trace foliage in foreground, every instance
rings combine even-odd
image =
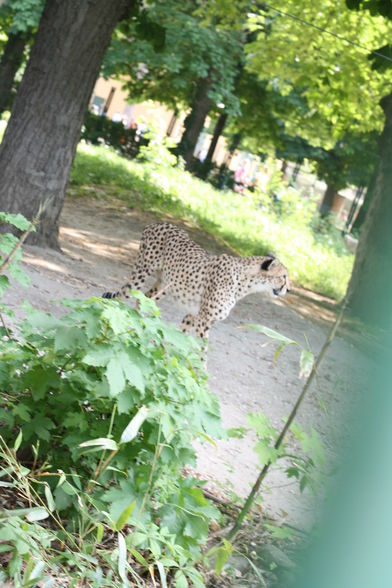
[[[181,477],[181,468],[194,461],[193,438],[220,434],[217,401],[208,390],[197,343],[174,328],[164,324],[154,303],[139,294],[140,314],[124,304],[100,299],[66,302],[69,312],[59,319],[39,311],[29,310],[29,317],[20,326],[17,340],[3,329],[0,347],[0,387],[3,398],[0,413],[4,440],[12,446],[19,430],[17,454],[25,465],[31,492],[45,495],[44,508],[68,521],[68,530],[76,530],[87,554],[97,551],[106,533],[119,532],[127,523],[129,532],[121,536],[127,549],[148,566],[156,563],[164,567],[177,569],[176,579],[185,586],[185,574],[201,586],[201,579],[191,563],[200,555],[200,547],[207,538],[209,522],[219,514],[205,499],[196,480]],[[59,528],[57,538],[67,544],[67,535]],[[147,550],[147,561],[138,551]],[[12,514],[11,526],[16,524]]]
[[[122,198],[131,206],[135,206],[180,218],[187,218],[196,222],[204,229],[222,238],[241,255],[260,255],[273,251],[289,269],[290,275],[297,285],[312,289],[326,295],[339,299],[344,295],[352,268],[353,256],[348,252],[341,236],[328,225],[319,222],[315,203],[305,199],[292,188],[284,187],[278,180],[274,190],[279,192],[279,202],[276,206],[268,195],[259,192],[239,194],[229,191],[223,192],[216,190],[206,183],[177,168],[125,160],[108,148],[80,145],[78,151],[71,178],[71,193],[81,195],[94,195],[98,193]]]
[[[215,567],[216,574],[226,571],[236,576],[233,557],[236,553],[252,567],[253,575],[265,585],[264,574],[248,556],[223,537],[204,554],[200,549],[206,541],[211,520],[219,519],[219,513],[203,496],[199,481],[183,475],[182,467],[195,459],[191,441],[197,437],[212,441],[208,434],[221,434],[217,402],[209,393],[196,342],[161,321],[155,303],[135,291],[140,313],[116,301],[96,300],[65,302],[69,312],[60,319],[28,307],[29,318],[17,325],[17,337],[7,328],[1,312],[8,312],[6,306],[1,305],[0,382],[3,399],[0,410],[0,483],[3,507],[0,511],[0,558],[3,565],[0,581],[13,580],[15,586],[41,586],[49,588],[59,582],[63,585],[124,586],[145,586],[159,576],[160,586],[203,587],[202,564]],[[319,437],[314,430],[308,435],[297,425],[291,428],[302,449],[288,453],[285,444],[276,441],[282,437],[263,414],[249,415],[249,424],[256,432],[258,441],[254,448],[264,469],[284,458],[286,474],[299,480],[301,492],[307,485],[316,493],[322,480],[324,456]],[[39,220],[30,223],[19,215],[0,213],[0,222],[11,224],[25,231],[20,239],[5,233],[0,239],[0,274],[6,269],[24,284],[28,278],[18,267],[21,243]],[[278,341],[275,359],[286,345],[299,345],[294,341],[260,325],[247,325]],[[301,348],[300,375],[307,375],[313,364],[313,354]],[[289,540],[293,534],[286,529],[270,527],[271,537]],[[3,291],[11,285],[6,277],[0,283]],[[232,430],[231,435],[241,436],[246,430]]]

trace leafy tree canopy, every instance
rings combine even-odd
[[[0,31],[4,31],[13,34],[26,32],[37,27],[41,16],[44,4],[44,0],[7,0],[0,7]]]
[[[248,66],[262,79],[267,80],[270,86],[277,88],[284,94],[290,92],[293,85],[305,95],[311,112],[315,110],[330,123],[331,135],[335,142],[348,132],[359,133],[381,129],[383,117],[378,103],[386,88],[392,81],[392,70],[383,73],[372,68],[369,51],[363,50],[349,43],[358,44],[370,50],[375,50],[392,34],[392,24],[379,17],[372,17],[365,11],[356,12],[348,10],[343,0],[325,0],[322,5],[306,0],[299,5],[292,0],[287,1],[275,0],[273,9],[267,5],[257,13],[250,15],[249,22],[254,29],[262,28],[255,41],[248,46],[249,58]],[[321,30],[333,32],[335,38]],[[349,42],[335,36],[346,38]]]
[[[195,12],[196,2],[188,1],[180,5],[173,0],[166,2],[159,0],[140,9],[139,13],[119,25],[114,38],[105,58],[103,71],[105,76],[113,75],[126,79],[125,85],[129,91],[131,99],[153,99],[164,102],[174,108],[184,108],[190,104],[197,79],[210,76],[212,81],[209,93],[215,104],[224,103],[231,112],[238,112],[239,104],[233,92],[234,81],[242,52],[242,32],[207,23],[200,11]]]

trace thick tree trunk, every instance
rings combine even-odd
[[[178,153],[185,161],[185,167],[189,169],[198,138],[203,129],[206,117],[212,105],[212,101],[208,94],[211,84],[210,77],[199,79],[193,101],[191,111],[186,118],[184,122],[184,132],[178,147]]]
[[[94,84],[98,76],[103,57],[116,24],[133,0],[66,0],[47,0],[26,70],[15,99],[11,117],[0,150],[0,210],[23,213],[29,219],[35,215],[43,202],[47,204],[33,242],[45,246],[58,247],[58,221],[83,121]]]
[[[326,216],[331,212],[335,196],[337,192],[337,191],[334,185],[330,184],[328,184],[326,190],[324,194],[323,199],[320,205],[320,213],[322,216]]]
[[[8,37],[0,62],[0,115],[5,109],[10,107],[11,103],[11,92],[13,87],[16,74],[21,65],[23,60],[25,47],[29,38],[29,34],[20,32],[13,34],[11,33]]]
[[[362,231],[357,251],[356,258],[348,292],[349,302],[349,308],[366,323],[387,329],[392,328],[392,307],[391,303],[392,271],[391,257],[392,253],[392,170],[391,162],[392,156],[392,93],[381,100],[386,119],[384,128],[380,141],[380,161],[373,195]]]

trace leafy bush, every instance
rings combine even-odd
[[[53,504],[46,503],[46,509],[57,511],[74,526],[82,537],[95,536],[101,526],[119,532],[127,523],[132,530],[124,539],[127,550],[140,555],[139,549],[146,550],[144,561],[161,562],[164,567],[177,568],[177,579],[187,575],[202,584],[197,571],[190,565],[200,554],[200,547],[207,538],[209,522],[219,514],[205,499],[196,480],[181,477],[182,468],[196,459],[191,440],[220,434],[218,402],[209,392],[197,342],[161,321],[156,304],[139,293],[135,293],[140,305],[140,314],[121,302],[96,299],[65,302],[68,313],[59,319],[29,307],[29,317],[19,325],[18,339],[13,338],[2,328],[0,346],[0,388],[3,398],[0,410],[3,438],[12,445],[19,430],[18,457],[28,468],[28,478],[36,492],[47,492]]]
[[[148,163],[153,167],[174,167],[177,163],[177,158],[170,150],[175,148],[176,144],[173,140],[166,136],[161,136],[156,128],[150,127],[148,131],[144,134],[145,138],[149,144],[141,146],[138,156],[137,156],[140,161]]]
[[[124,156],[131,158],[135,158],[138,154],[141,147],[148,145],[148,139],[144,136],[139,135],[136,128],[125,128],[122,122],[115,122],[104,116],[97,115],[88,111],[84,121],[81,134],[81,138],[90,143],[97,145],[101,143],[112,147]]]

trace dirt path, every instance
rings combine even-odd
[[[333,312],[327,307],[320,306],[318,297],[308,293],[306,297],[295,292],[284,300],[276,300],[258,295],[252,295],[238,303],[227,320],[214,326],[211,333],[209,359],[210,387],[220,398],[223,422],[226,427],[247,426],[247,413],[263,410],[274,425],[280,427],[288,414],[303,384],[298,378],[299,351],[292,345],[282,353],[277,362],[273,363],[275,345],[262,335],[239,328],[242,324],[250,322],[263,324],[303,344],[308,340],[313,353],[318,353],[324,341]],[[25,268],[32,280],[29,290],[17,287],[5,298],[18,317],[22,314],[20,306],[25,299],[37,307],[57,313],[60,307],[57,301],[67,297],[83,298],[116,288],[125,281],[133,264],[143,226],[157,219],[152,215],[130,210],[122,204],[110,204],[100,201],[71,199],[66,202],[61,219],[61,246],[64,254],[27,246],[24,250]],[[303,426],[320,431],[329,450],[334,447],[337,422],[344,419],[347,391],[354,374],[359,384],[363,376],[362,372],[349,369],[358,353],[350,343],[338,337],[331,347],[314,388],[302,408],[298,419]],[[258,472],[257,458],[252,449],[255,439],[251,433],[244,439],[218,442],[218,449],[209,444],[198,447],[198,473],[208,480],[212,480],[228,494],[231,490],[241,496],[246,496]],[[298,485],[287,479],[281,471],[275,469],[266,480],[268,487],[263,493],[264,507],[269,514],[302,528],[308,527],[313,518],[314,502],[309,493],[299,494]],[[224,245],[194,228],[184,225],[195,240],[214,253],[224,252]],[[161,306],[163,317],[178,324],[182,317],[181,312],[164,299]],[[365,373],[367,361],[363,357],[362,365]]]

